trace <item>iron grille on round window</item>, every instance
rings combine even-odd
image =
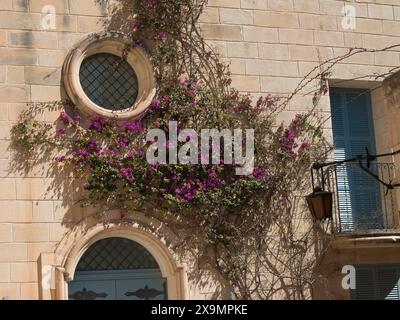
[[[107,238],[94,243],[83,255],[77,267],[77,271],[123,270],[142,269],[159,269],[158,264],[154,258],[142,245],[130,240],[122,238]]]
[[[85,93],[91,101],[106,109],[115,111],[127,109],[134,105],[138,95],[138,79],[135,72],[128,62],[115,55],[106,53],[99,53],[91,56],[84,60],[80,68],[80,79],[81,85]]]

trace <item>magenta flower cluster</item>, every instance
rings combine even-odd
[[[286,129],[282,123],[279,129],[282,133],[281,138],[281,146],[280,144],[281,149],[289,155],[295,158],[302,155],[311,145],[306,141],[299,142],[299,139],[303,134],[302,130],[306,120],[305,116],[301,115],[302,114],[297,114],[293,120]]]
[[[90,173],[90,179],[83,185],[84,189],[90,191],[101,188],[108,190],[117,190],[117,185],[128,185],[140,192],[156,191],[162,199],[169,199],[174,198],[180,202],[194,203],[203,194],[223,189],[226,184],[226,176],[232,175],[236,165],[224,165],[222,160],[220,165],[190,165],[183,169],[177,165],[149,165],[145,158],[145,150],[139,146],[145,147],[144,138],[146,130],[142,122],[138,121],[127,121],[119,122],[102,117],[93,118],[87,123],[80,123],[80,118],[61,113],[59,120],[60,127],[56,134],[56,138],[63,139],[65,138],[59,133],[74,129],[75,143],[68,153],[56,157],[57,162],[68,162],[76,166],[78,170]],[[260,168],[255,168],[253,176],[247,177],[235,177],[234,181],[252,179],[269,184],[267,172]],[[184,80],[178,84],[183,91],[185,96],[190,97],[195,96],[198,91],[198,87]],[[153,110],[159,112],[174,100],[164,96],[153,101],[151,105]]]

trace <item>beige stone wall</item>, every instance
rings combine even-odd
[[[373,1],[299,0],[210,0],[208,9],[202,19],[204,34],[221,53],[232,62],[233,84],[239,89],[256,93],[266,93],[286,94],[294,89],[300,80],[322,61],[344,54],[352,47],[363,47],[371,49],[378,49],[399,43],[400,31],[400,2],[388,0]],[[398,66],[400,62],[398,52],[387,52],[385,53],[367,53],[358,55],[336,66],[330,78],[342,80],[362,77],[368,74],[384,73],[392,66]],[[356,10],[356,30],[345,30],[342,26],[342,9],[344,3],[354,6]],[[294,112],[306,110],[310,105],[310,97],[297,96],[291,104],[289,111],[282,114],[282,119],[289,119]],[[327,98],[320,103],[324,110],[329,111],[329,102]],[[335,84],[342,86],[354,86],[358,84],[344,82]],[[315,87],[315,83],[310,85],[303,93],[307,93]]]
[[[13,170],[12,156],[9,149],[11,125],[18,119],[20,111],[26,108],[26,103],[55,100],[65,96],[61,85],[61,69],[67,52],[74,43],[84,37],[86,33],[103,29],[101,19],[107,12],[106,7],[100,7],[90,0],[0,0],[0,7],[0,298],[7,297],[11,299],[38,299],[41,273],[38,267],[41,253],[53,251],[67,229],[65,225],[65,214],[70,211],[74,220],[82,216],[78,208],[74,210],[65,205],[66,194],[71,195],[71,190],[64,190],[64,194],[52,192],[49,188],[57,179],[48,175],[48,164],[42,164],[35,171],[27,174]],[[42,8],[47,5],[52,5],[56,10],[56,30],[44,30],[42,26]],[[53,121],[57,115],[50,112],[45,115],[45,120]]]
[[[272,93],[284,96],[296,88],[300,80],[323,61],[347,53],[350,48],[359,47],[370,49],[380,49],[400,43],[400,1],[380,0],[337,1],[333,0],[296,0],[292,1],[270,0],[209,0],[210,8],[203,19],[205,36],[210,39],[212,44],[232,63],[233,83],[239,89],[257,94]],[[400,65],[399,47],[385,52],[368,52],[356,55],[336,65],[329,77],[329,85],[333,87],[362,88],[371,89],[372,106],[377,145],[377,152],[390,152],[399,148],[398,102],[395,107],[388,104],[382,86],[382,78],[376,79],[374,75],[384,74]],[[315,289],[314,297],[324,299],[349,299],[349,292],[341,289],[341,269],[344,264],[400,263],[398,254],[392,255],[400,249],[396,244],[390,249],[371,238],[368,248],[353,247],[341,250],[337,249],[328,252],[323,265],[327,279],[321,281],[321,286]],[[314,80],[303,92],[295,97],[287,110],[282,113],[281,119],[287,121],[296,113],[307,110],[311,105],[312,95],[307,95],[319,86]],[[343,16],[342,9],[344,4],[353,5],[356,10],[356,30],[345,30],[342,25]],[[393,223],[398,225],[399,217],[398,207],[399,196],[397,191],[393,196]],[[320,103],[321,110],[330,116],[330,104],[329,97],[323,97]],[[331,134],[331,124],[329,119],[326,124],[326,133]],[[394,161],[398,163],[399,157],[382,160],[389,162]]]
[[[101,6],[94,0],[0,0],[0,298],[5,297],[12,299],[39,299],[41,272],[38,267],[41,253],[54,251],[67,229],[66,220],[78,220],[84,213],[80,209],[66,203],[66,194],[71,196],[74,186],[68,186],[59,194],[48,188],[61,180],[47,175],[48,164],[41,165],[33,172],[26,174],[12,170],[14,163],[10,162],[10,129],[27,103],[54,100],[66,97],[61,86],[61,68],[68,50],[89,32],[94,32],[102,29],[102,21],[107,14],[107,6]],[[329,0],[209,0],[209,5],[201,20],[203,32],[209,43],[219,51],[224,59],[230,61],[233,74],[233,84],[239,89],[257,95],[263,93],[288,94],[307,73],[321,61],[345,53],[350,47],[382,48],[400,42],[400,0],[360,0],[348,2],[356,8],[357,26],[354,31],[342,29],[342,13],[343,1]],[[376,73],[382,73],[400,64],[398,51],[383,53],[365,53],[336,66],[331,77],[335,85],[372,87],[380,83],[373,82],[363,83],[341,81]],[[288,109],[282,113],[281,120],[288,120],[297,112],[306,110],[311,104],[312,94],[295,96]],[[43,30],[41,10],[47,4],[56,8],[56,30]],[[213,289],[196,289],[196,284],[191,284],[192,293],[190,297],[209,298],[213,296]],[[322,108],[329,116],[329,99],[325,96],[320,103]],[[376,116],[378,135],[385,137],[385,130],[379,123],[381,116]],[[44,119],[52,122],[57,114],[49,112]],[[313,81],[303,93],[308,93],[317,87]]]

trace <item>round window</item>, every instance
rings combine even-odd
[[[146,51],[141,47],[137,46],[129,50],[127,56],[122,60],[121,54],[127,46],[131,44],[131,40],[118,33],[110,32],[93,34],[76,45],[68,55],[63,68],[63,78],[66,91],[71,101],[83,111],[91,115],[99,115],[121,119],[130,119],[140,117],[148,108],[156,92],[156,85],[152,63]]]
[[[133,106],[138,96],[138,79],[134,70],[126,61],[115,55],[107,53],[100,53],[89,57],[84,60],[80,69],[80,80],[83,90],[90,100],[102,107],[108,110],[123,110]]]

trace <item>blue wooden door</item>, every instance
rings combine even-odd
[[[74,300],[166,300],[167,296],[166,279],[163,278],[159,270],[136,270],[112,271],[85,271],[77,272],[73,280],[69,285],[69,299]]]
[[[376,154],[375,140],[369,91],[363,90],[341,89],[331,89],[330,95],[334,144],[334,152],[335,160],[342,160],[366,153],[366,147],[372,154]],[[380,186],[378,182],[364,172],[356,162],[339,166],[337,170],[338,202],[342,231],[349,231],[371,229],[379,229],[383,227],[383,219]],[[376,174],[376,166],[372,165],[371,170]]]

